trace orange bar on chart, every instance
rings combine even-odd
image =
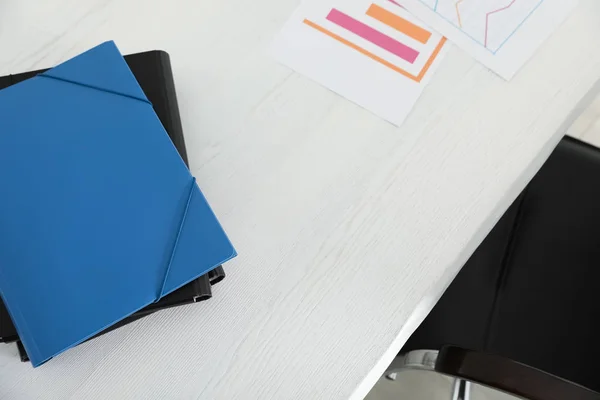
[[[414,24],[411,22],[373,3],[368,10],[367,15],[378,20],[383,23],[412,38],[424,44],[431,38],[431,32]]]

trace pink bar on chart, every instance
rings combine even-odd
[[[386,35],[351,17],[336,9],[332,9],[326,18],[331,22],[359,36],[364,39],[393,54],[412,64],[419,55],[418,51]]]

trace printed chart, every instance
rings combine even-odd
[[[274,44],[274,55],[283,63],[352,101],[397,125],[401,124],[409,113],[420,95],[426,81],[439,61],[446,39],[428,28],[395,2],[390,0],[356,0],[320,1],[316,0],[303,3],[286,25]]]
[[[485,1],[477,0],[421,0],[434,11],[479,44],[494,54],[499,51],[531,16],[545,0],[489,0]]]
[[[565,20],[576,4],[578,0],[404,0],[403,5],[418,17],[443,34],[482,63],[506,79],[510,79],[528,60],[550,35]]]

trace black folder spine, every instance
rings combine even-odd
[[[160,73],[164,78],[164,85],[160,85],[163,91],[163,98],[167,101],[167,106],[165,109],[169,111],[165,116],[165,121],[170,125],[171,138],[175,146],[179,152],[186,165],[189,165],[184,136],[177,98],[174,79],[169,54],[163,51],[156,51],[154,52],[158,60],[157,64],[161,69]]]

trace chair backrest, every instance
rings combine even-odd
[[[600,246],[600,149],[571,138],[564,138],[535,177],[500,220],[463,268],[426,319],[410,338],[401,353],[419,349],[438,349],[447,344],[500,355],[548,372],[600,392],[600,374],[597,367],[600,351],[596,343],[600,333],[600,325],[596,322],[600,313],[600,303],[597,295],[600,291]]]

